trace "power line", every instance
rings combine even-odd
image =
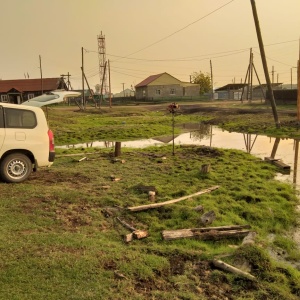
[[[139,50],[125,56],[125,58],[126,58],[134,54],[138,53],[155,45],[163,41],[180,32],[194,24],[202,20],[216,12],[220,10],[235,0],[232,0],[227,3],[221,6],[207,14],[191,23],[185,26],[161,39]]]
[[[198,56],[187,57],[170,59],[154,59],[134,58],[126,56],[122,56],[111,54],[106,54],[112,57],[116,57],[122,59],[134,60],[141,61],[147,61],[151,62],[155,61],[158,62],[163,61],[161,62],[166,62],[171,61],[169,62],[180,61],[199,61],[207,59],[214,58],[224,57],[226,56],[238,54],[247,51],[251,48],[256,49],[254,48],[259,48],[257,47],[246,47],[248,48],[243,48],[239,49],[224,51],[198,55]],[[297,42],[298,44],[298,40],[288,40],[290,41],[285,41],[268,44],[265,45],[265,47],[272,46],[289,43],[293,42]],[[86,52],[91,53],[98,53],[97,51],[84,49]],[[205,56],[208,58],[204,58],[200,60],[199,60],[195,58],[202,57]],[[214,55],[223,54],[224,52],[224,55],[216,56],[212,56]]]

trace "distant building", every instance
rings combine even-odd
[[[135,92],[132,90],[128,88],[127,89],[123,89],[125,90],[118,93],[116,93],[112,96],[115,98],[120,98],[125,97],[125,98],[129,97],[133,97],[135,96]]]
[[[146,100],[160,99],[164,98],[181,97],[199,97],[200,89],[200,85],[187,82],[183,82],[179,80],[167,73],[160,73],[162,74],[153,75],[148,77],[144,80],[135,86],[136,92],[136,99],[139,100],[143,99]]]
[[[215,89],[215,93],[217,93],[217,98],[220,100],[241,100],[241,97],[243,100],[250,99],[254,100],[257,99],[264,99],[266,98],[268,87],[267,89],[267,84],[255,85],[252,86],[252,91],[251,88],[248,84],[237,83],[233,83],[235,84],[228,84],[222,87]],[[282,83],[273,83],[272,86],[273,91],[278,90],[282,90]]]
[[[19,104],[30,99],[38,96],[44,93],[59,89],[68,90],[67,86],[63,78],[53,78],[33,79],[27,79],[5,80],[0,80],[0,102],[7,102],[12,103]]]

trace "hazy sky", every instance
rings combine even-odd
[[[166,72],[183,81],[189,81],[191,73],[200,71],[210,73],[210,59],[212,62],[214,86],[219,87],[228,83],[244,81],[249,63],[250,48],[253,47],[254,61],[261,82],[265,82],[255,28],[250,0],[0,0],[0,30],[1,36],[0,79],[23,79],[25,74],[29,74],[30,78],[40,78],[39,55],[41,55],[43,77],[56,77],[69,72],[73,89],[81,89],[81,48],[84,48],[84,69],[90,85],[93,89],[100,82],[99,73],[98,44],[97,37],[101,31],[105,35],[106,49],[106,57],[110,62],[112,92],[119,92],[123,89],[137,84],[148,76]],[[299,53],[300,21],[300,0],[255,0],[270,73],[274,69],[274,82],[291,83],[291,69],[294,83],[296,83],[296,68]]]

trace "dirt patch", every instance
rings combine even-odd
[[[33,172],[27,181],[32,182],[37,181],[35,182],[42,183],[48,186],[49,185],[59,183],[64,183],[68,185],[73,186],[78,188],[78,185],[91,182],[91,178],[84,175],[78,172],[79,173],[72,173],[74,174],[60,172],[56,170],[54,171],[47,169],[42,169],[37,172]]]

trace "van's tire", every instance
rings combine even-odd
[[[7,156],[1,161],[0,166],[0,176],[3,181],[9,183],[17,183],[21,182],[25,180],[29,177],[31,173],[33,168],[31,160],[25,155],[21,153],[12,153]]]

